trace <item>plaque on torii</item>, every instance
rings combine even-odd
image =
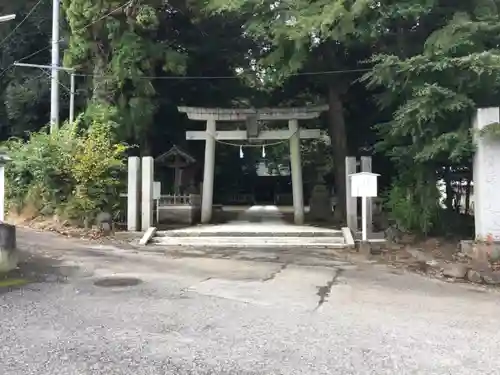
[[[258,139],[260,131],[260,124],[258,120],[258,116],[257,114],[248,115],[246,119],[246,125],[247,139],[249,140],[253,140]]]

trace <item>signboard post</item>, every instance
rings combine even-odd
[[[161,196],[161,182],[157,181],[154,181],[153,184],[153,199],[155,200],[159,200]]]
[[[161,188],[161,182],[157,181],[153,181],[153,199],[155,203],[156,209],[156,224],[158,224],[160,219],[160,211],[159,206],[160,208]]]
[[[365,242],[367,241],[367,198],[377,197],[378,184],[377,180],[380,175],[375,173],[367,172],[362,172],[353,174],[349,176],[351,179],[351,195],[354,197],[361,197],[362,201],[362,241]]]

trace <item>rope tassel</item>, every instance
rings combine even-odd
[[[240,146],[240,159],[243,159],[244,157],[243,148],[244,147]]]
[[[262,158],[265,158],[266,157],[266,153],[265,146],[262,146]]]

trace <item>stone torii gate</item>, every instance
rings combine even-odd
[[[179,112],[186,113],[189,119],[206,122],[206,131],[186,131],[186,140],[205,140],[205,152],[202,199],[201,218],[201,223],[209,223],[212,218],[214,178],[215,166],[215,146],[217,141],[243,141],[290,140],[290,152],[293,198],[295,224],[300,225],[304,223],[304,208],[302,170],[300,144],[300,139],[316,139],[326,137],[321,130],[313,129],[300,129],[298,120],[308,120],[316,118],[323,112],[328,110],[328,105],[321,106],[288,108],[238,109],[207,108],[193,107],[178,107]],[[258,120],[267,121],[273,121],[284,120],[288,121],[288,130],[269,130],[259,131]],[[246,122],[247,130],[235,130],[217,131],[216,122]]]

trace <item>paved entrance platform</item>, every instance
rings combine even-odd
[[[214,225],[202,225],[161,232],[163,236],[176,237],[211,237],[215,236],[238,237],[272,236],[277,237],[337,237],[342,234],[341,230],[332,229],[310,226],[300,226],[284,223],[272,223],[266,222],[262,223],[240,222],[230,222],[230,223]]]
[[[283,220],[283,213],[275,206],[253,206],[240,214],[237,220],[225,224],[209,225],[202,225],[167,231],[159,231],[152,242],[158,245],[197,247],[287,247],[342,248],[347,246],[341,229],[334,229],[304,225],[295,225],[287,223]]]

